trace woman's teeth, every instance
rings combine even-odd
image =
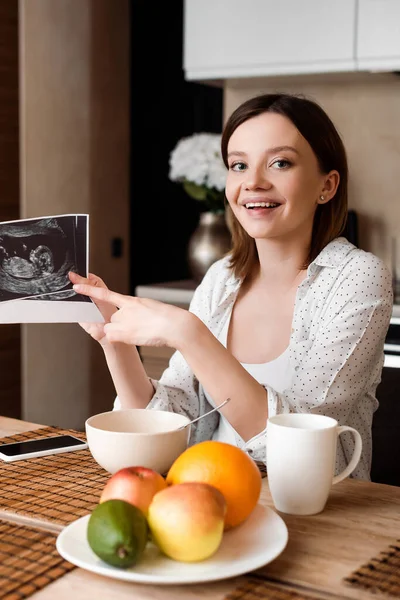
[[[273,208],[279,205],[278,203],[264,202],[252,202],[250,203],[246,203],[245,206],[247,208],[259,208],[257,207],[266,208]]]

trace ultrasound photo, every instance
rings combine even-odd
[[[67,272],[72,271],[86,278],[88,271],[89,215],[71,214],[44,217],[0,223],[0,323],[44,323],[105,322],[96,304],[88,297],[76,294]]]
[[[86,277],[87,251],[87,215],[68,215],[57,217],[34,219],[4,223],[0,223],[0,301],[37,297],[48,300],[64,299],[76,300],[76,296],[68,277],[68,271],[74,271]],[[79,296],[80,301],[85,297]]]

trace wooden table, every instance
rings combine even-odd
[[[321,514],[310,517],[298,517],[281,514],[288,528],[289,540],[287,547],[278,558],[258,571],[266,575],[280,586],[284,585],[320,598],[336,598],[362,600],[388,600],[387,595],[373,594],[344,584],[342,579],[400,538],[400,488],[386,485],[347,479],[333,487],[326,508]],[[76,600],[108,600],[113,597],[119,600],[163,600],[200,599],[220,600],[244,581],[245,576],[214,583],[185,586],[156,586],[123,582],[96,575],[78,568],[31,596],[34,600],[68,600],[72,597]],[[0,416],[0,437],[35,429],[42,426]],[[273,508],[266,478],[264,479],[260,503]]]

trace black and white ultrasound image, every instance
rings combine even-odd
[[[87,215],[69,215],[64,216],[25,220],[0,224],[0,301],[5,301],[24,298],[35,300],[53,300],[90,301],[90,299],[76,294],[68,277],[68,272],[73,271],[86,277],[87,253]]]

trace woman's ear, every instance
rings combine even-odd
[[[324,184],[319,196],[318,201],[319,204],[324,204],[328,202],[335,196],[340,180],[340,176],[337,170],[332,170],[325,176],[324,180]]]

